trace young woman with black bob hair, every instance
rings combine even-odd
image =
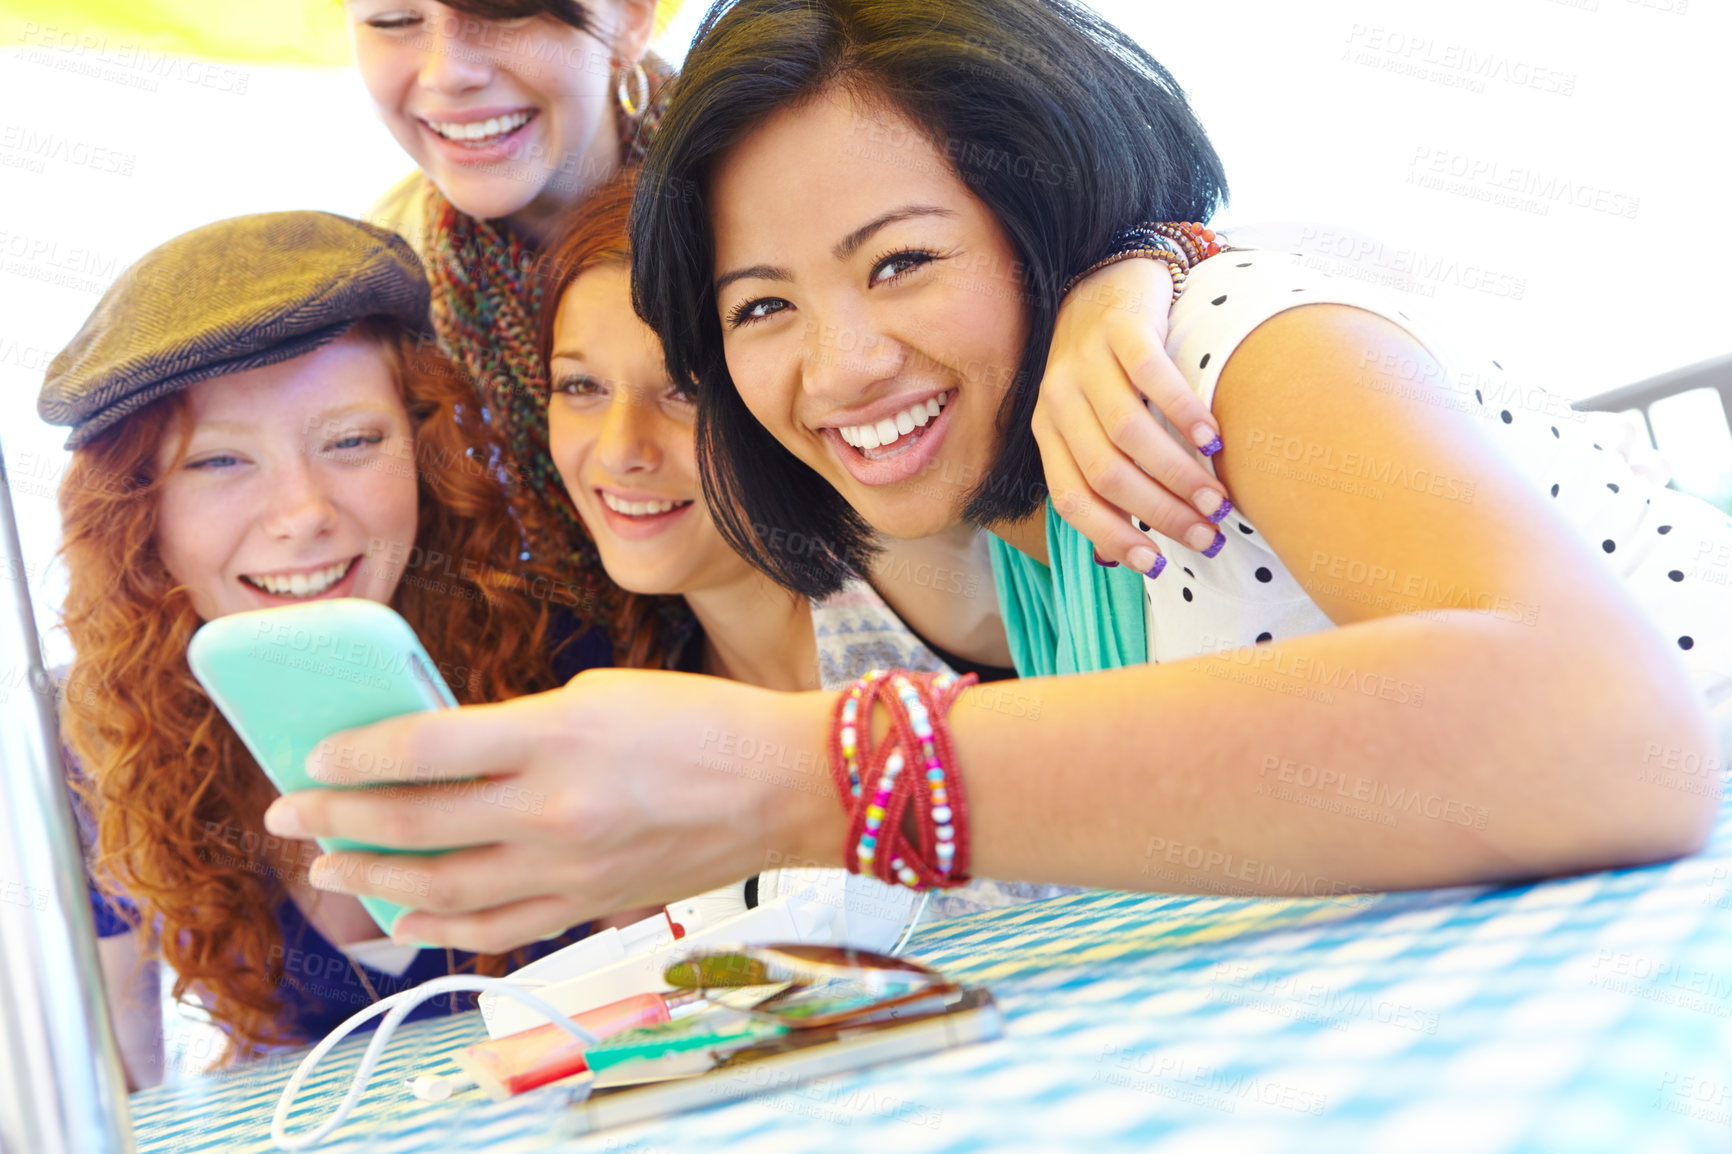
[[[1212,407],[1226,448],[1212,465],[1238,505],[1205,548],[1148,528],[1149,575],[1096,565],[1046,489],[1079,494],[1095,462],[1046,452],[1078,444],[1075,397],[1044,425],[1036,409],[1072,383],[1040,378],[1065,282],[1111,252],[1129,221],[1205,219],[1226,192],[1219,164],[1169,76],[1132,41],[1078,5],[1043,0],[739,0],[709,13],[646,166],[632,231],[636,304],[663,341],[672,378],[696,382],[704,495],[733,544],[783,584],[812,596],[840,583],[877,534],[915,540],[978,521],[995,535],[993,569],[1028,710],[1005,711],[989,686],[931,699],[953,742],[919,834],[927,868],[951,816],[941,791],[966,781],[972,871],[984,876],[1120,888],[1300,895],[1483,882],[1653,861],[1697,847],[1712,823],[1717,792],[1656,785],[1656,757],[1713,762],[1714,740],[1704,699],[1728,701],[1728,598],[1695,588],[1677,558],[1728,536],[1721,513],[1643,482],[1562,417],[1548,430],[1496,375],[1466,376],[1396,308],[1298,273],[1281,254],[1230,251],[1188,267],[1166,346],[1192,393]],[[867,861],[870,790],[846,812],[833,791],[788,789],[739,773],[725,815],[700,802],[720,748],[814,752],[835,770],[854,759],[835,693],[782,694],[665,673],[597,671],[533,699],[384,724],[346,739],[436,776],[502,775],[549,794],[552,820],[480,819],[462,832],[497,845],[422,862],[431,899],[411,929],[421,940],[493,948],[586,914],[700,890],[752,871],[772,852],[828,865]],[[373,801],[326,792],[284,799],[307,829],[338,837],[381,826]],[[427,811],[395,822],[404,849],[451,844],[457,830]],[[1401,470],[1380,489],[1306,481],[1321,470],[1356,479],[1347,459]],[[1258,467],[1274,439],[1314,453],[1311,473]],[[1102,393],[1083,404],[1108,431],[1129,427]]]
[[[676,135],[657,151],[646,178],[671,189],[704,187],[712,164],[773,111],[807,100],[831,84],[869,102],[891,93],[908,114],[901,124],[850,119],[848,152],[893,156],[922,135],[1008,232],[1021,276],[1013,291],[1026,305],[1029,339],[1015,378],[1002,382],[1004,437],[995,462],[970,494],[965,518],[985,526],[1025,517],[1042,505],[1045,489],[1031,415],[1064,289],[1072,277],[1110,249],[1120,228],[1136,221],[1207,221],[1227,198],[1227,181],[1220,161],[1169,73],[1109,23],[1085,9],[1066,10],[1033,2],[945,4],[938,20],[929,6],[910,3],[716,5],[701,28],[692,53],[700,81],[667,122]],[[716,505],[718,522],[732,544],[791,589],[822,597],[845,580],[847,558],[870,555],[872,530],[864,517],[787,452],[730,388],[705,388],[702,403],[706,473],[731,500]],[[643,201],[634,226],[636,305],[654,328],[688,335],[666,349],[674,378],[725,383],[729,372],[713,280],[689,276],[690,269],[715,267],[710,197],[694,196]],[[828,568],[764,547],[739,499],[748,494],[751,520],[832,545]],[[1159,312],[1165,297],[1127,303],[1139,312]],[[932,158],[896,156],[887,170]],[[1102,67],[1102,50],[1113,52],[1120,67]],[[978,261],[961,276],[987,273]]]

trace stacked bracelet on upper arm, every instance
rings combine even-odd
[[[844,853],[850,872],[870,874],[885,882],[920,889],[960,886],[969,882],[968,810],[946,716],[959,693],[977,681],[976,676],[874,670],[839,695],[831,720],[830,758],[839,793],[851,816]],[[886,706],[892,726],[881,744],[870,737],[873,706]],[[912,806],[915,838],[911,841],[902,828]]]
[[[1186,222],[1144,222],[1122,230],[1116,234],[1108,254],[1072,278],[1065,285],[1060,297],[1067,296],[1079,282],[1101,269],[1126,259],[1141,257],[1159,260],[1168,265],[1172,277],[1174,301],[1184,289],[1189,269],[1200,262],[1225,250],[1224,239],[1201,224]]]

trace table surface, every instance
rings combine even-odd
[[[495,1104],[474,1091],[435,1106],[418,1102],[402,1087],[405,1077],[450,1069],[443,1055],[486,1036],[477,1014],[415,1023],[399,1031],[355,1115],[320,1149],[333,1154],[556,1150],[646,1154],[705,1151],[1106,1151],[1548,1152],[1638,1154],[1732,1150],[1732,799],[1706,852],[1673,865],[1598,873],[1532,885],[1291,901],[1093,892],[956,919],[919,929],[908,953],[995,993],[1007,1019],[1003,1039],[602,1134],[570,1138],[557,1085]],[[299,1054],[141,1092],[131,1098],[139,1150],[177,1153],[270,1151],[270,1115]],[[361,1042],[351,1039],[326,1060],[301,1100],[290,1132],[302,1131],[345,1093]]]

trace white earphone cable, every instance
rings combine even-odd
[[[601,1040],[543,999],[509,979],[456,975],[435,978],[418,986],[387,997],[347,1019],[308,1053],[284,1088],[272,1120],[271,1137],[277,1149],[287,1151],[305,1150],[323,1141],[345,1121],[364,1091],[374,1068],[397,1027],[416,1006],[431,997],[454,991],[490,992],[508,996],[538,1012],[579,1041],[592,1046]],[[291,1138],[285,1131],[288,1116],[301,1087],[321,1059],[353,1030],[371,1018],[389,1011],[363,1054],[346,1096],[327,1120],[311,1133]]]
[[[934,891],[928,890],[922,893],[921,899],[912,916],[897,942],[890,952],[890,956],[899,956],[908,943],[919,924]]]

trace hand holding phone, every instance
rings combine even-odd
[[[484,778],[483,787],[451,791],[452,804],[403,810],[408,803],[393,792],[335,794],[321,790],[280,798],[266,817],[276,832],[395,841],[399,848],[470,846],[414,865],[435,909],[418,909],[396,927],[419,941],[485,953],[500,953],[610,911],[653,905],[730,884],[772,862],[839,860],[846,822],[822,763],[809,752],[812,733],[823,731],[834,698],[824,693],[788,694],[712,677],[657,670],[595,668],[558,689],[497,703],[395,718],[344,734],[344,765],[332,750],[316,753],[310,763],[326,785],[411,780],[425,788]],[[400,892],[378,881],[382,854],[333,854],[333,890],[397,898]]]
[[[187,651],[190,669],[270,779],[284,793],[327,787],[306,775],[305,760],[323,740],[336,733],[404,714],[456,707],[456,701],[408,623],[387,606],[364,599],[340,598],[238,613],[207,622],[194,635]],[[364,906],[388,936],[405,907],[379,897],[361,897]],[[323,850],[397,851],[349,839],[318,838]]]

